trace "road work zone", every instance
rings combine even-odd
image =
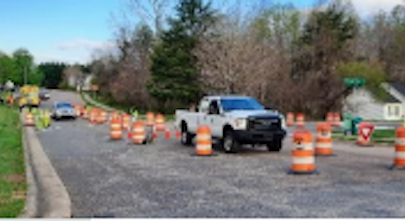
[[[172,218],[185,217],[203,218],[234,217],[250,218],[289,217],[401,217],[405,216],[405,210],[402,206],[405,202],[405,197],[400,193],[405,191],[404,180],[405,171],[388,169],[393,163],[395,151],[394,146],[376,147],[357,147],[354,142],[345,143],[333,142],[334,157],[315,157],[318,175],[288,175],[292,162],[292,151],[296,146],[290,136],[285,139],[282,150],[278,153],[268,152],[267,147],[258,145],[255,149],[249,145],[243,146],[237,154],[226,154],[213,139],[213,150],[217,153],[217,157],[195,157],[195,146],[185,147],[177,140],[159,136],[155,142],[145,145],[136,145],[124,140],[110,141],[110,128],[108,124],[102,124],[89,127],[87,120],[80,119],[76,121],[66,121],[56,122],[51,126],[59,129],[38,132],[39,139],[70,195],[72,202],[72,217],[150,217],[155,218],[168,217]],[[167,122],[166,127],[172,129],[172,125]],[[62,96],[76,96],[70,93]]]

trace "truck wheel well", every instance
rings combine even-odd
[[[183,120],[181,123],[181,129],[183,129],[187,128],[187,123]]]
[[[226,125],[223,130],[223,137],[227,131],[233,131],[233,130],[232,126],[228,125]]]

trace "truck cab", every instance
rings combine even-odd
[[[285,121],[283,116],[276,111],[267,110],[258,102],[254,98],[243,96],[209,96],[203,98],[200,102],[198,112],[182,111],[183,110],[176,111],[176,125],[182,132],[182,143],[186,145],[190,145],[194,136],[199,126],[207,126],[211,129],[212,137],[221,140],[224,150],[228,153],[232,153],[237,152],[241,145],[246,144],[263,144],[267,145],[269,151],[280,151],[282,148],[282,142],[286,135]]]

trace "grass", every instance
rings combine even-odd
[[[395,144],[395,130],[377,130],[373,133],[371,141],[375,143],[386,144]],[[339,132],[335,132],[337,133],[333,133],[333,138],[343,141],[356,141],[357,139],[357,135],[344,136],[344,134]]]
[[[24,208],[25,202],[26,190],[25,169],[21,129],[18,112],[16,109],[0,105],[0,218],[9,218],[18,217]]]
[[[132,107],[127,106],[119,104],[109,99],[98,96],[96,96],[92,93],[87,93],[93,100],[97,102],[105,105],[112,108],[119,110],[119,111],[128,112]],[[174,121],[175,119],[175,115],[173,114],[165,114],[165,117],[166,121]],[[139,110],[139,114],[140,114],[139,118],[142,119],[146,119],[146,115],[147,111],[143,110]],[[81,93],[82,100],[88,105],[93,106],[95,106],[91,103],[84,98],[83,93]]]

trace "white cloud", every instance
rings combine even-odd
[[[111,49],[115,46],[112,42],[104,41],[96,41],[85,39],[74,39],[76,40],[66,41],[62,42],[58,44],[58,48],[62,50],[78,50],[76,49],[85,50],[91,50],[89,51],[98,50],[102,50]]]
[[[71,64],[77,64],[75,63],[85,64],[90,61],[90,56],[85,53],[79,53],[75,52],[71,53],[65,53],[56,51],[52,51],[50,52],[39,52],[37,53],[33,52],[33,54],[35,58],[35,63],[40,64],[40,63],[49,62],[61,62]]]
[[[78,63],[83,64],[90,62],[94,53],[102,51],[112,51],[115,47],[114,43],[107,41],[97,41],[85,39],[74,39],[76,40],[64,41],[56,44],[52,47],[45,50],[36,50],[31,51],[35,58],[35,61],[37,64],[45,62],[62,62],[72,64]]]
[[[400,4],[404,4],[404,0],[352,0],[352,2],[357,11],[361,17],[368,17],[380,11],[385,11],[389,12],[390,11],[396,6]]]

